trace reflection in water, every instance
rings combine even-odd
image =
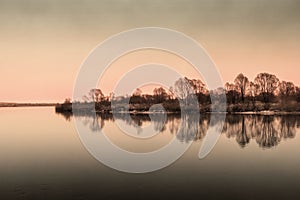
[[[222,134],[225,134],[227,138],[234,138],[239,145],[243,148],[253,140],[262,148],[270,148],[278,145],[282,140],[295,137],[296,133],[296,129],[300,127],[300,116],[288,115],[279,116],[259,115],[227,115]],[[200,119],[198,119],[192,115],[169,114],[164,124],[163,115],[156,114],[156,116],[152,118],[152,122],[156,131],[163,131],[167,130],[172,134],[176,134],[176,138],[182,142],[188,142],[192,140],[200,140],[204,138],[207,132],[209,124],[217,126],[220,121],[215,117],[213,122],[209,115],[201,115]],[[151,119],[149,115],[143,114],[127,115],[120,113],[114,115],[105,113],[97,114],[96,116],[85,113],[76,113],[74,117],[77,117],[94,132],[101,130],[105,126],[105,122],[109,121],[120,120],[125,121],[125,123],[136,128],[138,134],[142,134],[142,130],[141,127],[145,124],[150,123]],[[62,114],[68,122],[73,114]]]
[[[300,117],[298,116],[287,115],[283,116],[275,116],[251,115],[228,115],[225,122],[223,131],[228,138],[235,138],[237,142],[241,147],[245,147],[249,143],[251,139],[255,140],[258,145],[263,148],[268,148],[272,147],[277,146],[282,139],[293,138],[295,137],[297,124],[299,128],[300,122]]]

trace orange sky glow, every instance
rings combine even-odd
[[[289,80],[300,86],[299,76],[300,72],[300,42],[299,38],[300,32],[299,13],[295,7],[300,6],[295,0],[267,2],[232,1],[226,5],[219,1],[150,1],[139,1],[129,0],[125,2],[120,0],[114,1],[73,1],[72,5],[68,5],[69,0],[61,1],[40,1],[30,0],[26,5],[21,1],[17,4],[7,2],[0,4],[0,24],[1,28],[0,37],[0,102],[61,102],[68,97],[72,97],[73,85],[81,65],[92,49],[111,35],[133,28],[151,26],[170,28],[184,33],[197,41],[203,46],[217,66],[224,82],[232,82],[238,73],[242,72],[252,81],[259,72],[268,72],[276,75],[281,80]],[[200,78],[187,62],[169,53],[151,50],[145,50],[131,53],[122,57],[112,64],[99,83],[104,93],[108,94],[121,76],[134,66],[149,62],[166,64],[172,66],[182,74],[192,78]]]

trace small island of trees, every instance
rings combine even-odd
[[[74,112],[74,106],[72,110],[72,105],[76,104],[77,111],[83,111],[85,112],[94,110],[97,112],[110,112],[114,111],[121,112],[125,110],[132,112],[149,112],[150,107],[156,104],[161,104],[167,112],[181,112],[180,102],[185,102],[191,95],[195,95],[198,101],[200,112],[211,112],[211,97],[218,97],[222,99],[219,95],[226,94],[226,98],[227,106],[226,111],[230,113],[239,112],[259,112],[263,111],[284,112],[300,112],[300,87],[291,82],[284,81],[280,81],[275,75],[267,73],[259,73],[252,82],[244,74],[239,73],[232,83],[226,83],[223,87],[211,90],[210,91],[200,79],[190,79],[186,77],[178,79],[168,90],[162,87],[154,88],[153,94],[143,94],[142,90],[138,88],[134,91],[132,95],[116,96],[112,93],[106,96],[100,89],[92,89],[83,97],[81,102],[72,102],[71,99],[66,99],[64,103],[56,105],[56,112]]]

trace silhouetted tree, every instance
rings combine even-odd
[[[64,104],[70,104],[71,102],[71,98],[66,98],[64,102]]]
[[[270,102],[270,98],[274,96],[274,92],[277,88],[279,83],[279,79],[274,75],[267,73],[262,73],[258,74],[254,81],[256,82],[254,83],[258,85],[258,90],[263,97],[263,101],[266,102]]]
[[[145,103],[145,100],[142,96],[142,90],[139,88],[137,88],[134,92],[132,96],[131,95],[129,103],[134,104],[140,104]]]
[[[198,94],[202,93],[204,94],[208,92],[208,91],[205,84],[200,80],[198,79],[190,79],[186,78],[186,79],[188,82],[193,88],[195,93]]]
[[[188,79],[186,77],[184,78],[180,78],[175,82],[174,87],[169,88],[172,89],[172,93],[174,93],[176,97],[183,101],[185,104],[186,106],[188,103],[188,97],[192,94],[194,93],[192,86],[189,83]]]
[[[241,96],[242,102],[244,102],[246,92],[248,88],[249,84],[249,79],[241,73],[235,78],[234,82]]]
[[[161,103],[168,99],[168,95],[166,91],[163,87],[158,87],[160,88],[155,88],[153,91],[153,92],[155,103]]]
[[[253,82],[251,81],[249,84],[248,90],[248,94],[252,103],[253,107],[255,106],[256,97],[258,94],[258,90],[259,86]]]
[[[192,86],[196,96],[197,96],[198,102],[203,104],[205,103],[209,103],[210,101],[210,99],[208,89],[207,89],[205,84],[199,79],[190,79],[186,78],[186,79],[191,86]]]
[[[268,73],[261,73],[256,76],[253,82],[249,80],[246,76],[241,73],[235,78],[234,83],[226,83],[224,87],[220,87],[216,89],[208,91],[204,83],[200,79],[178,78],[167,92],[163,87],[155,88],[153,91],[153,95],[147,94],[142,94],[142,90],[138,88],[133,92],[132,96],[128,95],[115,97],[114,93],[110,93],[109,96],[105,96],[100,89],[91,89],[86,95],[82,96],[85,103],[95,102],[96,110],[105,112],[114,109],[121,110],[128,107],[132,110],[140,110],[138,111],[148,110],[153,104],[162,103],[167,110],[176,112],[181,111],[182,105],[187,110],[196,110],[200,109],[201,112],[213,111],[214,109],[219,108],[222,102],[227,101],[228,105],[225,109],[222,106],[222,110],[226,110],[229,112],[256,111],[266,110],[299,111],[299,106],[296,102],[300,102],[300,88],[291,82],[283,81],[280,82],[276,76]],[[215,104],[211,106],[212,101],[220,103],[219,105]],[[70,103],[72,108],[71,100],[68,100],[64,103]],[[111,101],[115,102],[112,109],[111,105]],[[86,107],[88,109],[91,107],[87,106],[81,106],[82,108]],[[129,105],[131,104],[142,104],[140,105]],[[270,104],[271,101],[277,104]],[[71,108],[66,108],[66,110],[71,110]],[[264,104],[260,103],[259,101],[263,102]]]
[[[296,91],[296,89],[295,85],[291,82],[282,81],[281,83],[280,81],[279,88],[279,94],[282,99],[286,99],[294,95]]]
[[[229,104],[233,104],[237,103],[239,94],[237,91],[236,85],[234,84],[228,83],[228,81],[225,85],[225,86],[227,101]]]
[[[295,94],[297,102],[300,102],[300,87],[296,87],[296,93]]]
[[[100,89],[91,89],[88,94],[88,95],[83,97],[86,101],[99,102],[103,100],[104,96],[104,95]]]

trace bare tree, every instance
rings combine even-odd
[[[256,82],[254,83],[258,85],[258,89],[260,93],[263,97],[264,102],[268,102],[270,101],[270,97],[274,95],[274,92],[277,88],[279,83],[279,79],[274,75],[267,73],[262,73],[258,74],[254,81]]]
[[[249,79],[241,73],[235,78],[234,82],[241,96],[242,102],[244,102],[246,92],[248,88],[249,84]]]
[[[233,104],[235,104],[236,103],[238,99],[238,95],[239,95],[237,91],[237,88],[235,84],[229,83],[227,82],[225,85],[226,94],[227,98],[227,102]]]
[[[168,91],[168,93],[167,91],[169,99],[174,99],[175,97],[174,90],[172,86],[171,86]]]
[[[190,79],[186,78],[186,79],[188,82],[193,88],[196,94],[200,94],[200,93],[204,94],[208,93],[208,91],[205,84],[200,80],[198,79]]]
[[[226,92],[233,90],[236,90],[236,85],[235,85],[231,83],[227,82],[225,85],[225,88]]]
[[[300,102],[300,87],[296,87],[296,93],[295,94],[297,102]]]
[[[194,92],[192,87],[189,83],[188,79],[186,77],[184,78],[179,78],[175,83],[173,88],[172,86],[172,91],[175,95],[176,96],[181,100],[185,100],[186,104],[187,102],[187,98]]]
[[[250,97],[256,97],[254,96],[258,95],[258,90],[259,86],[253,82],[251,81],[249,84],[249,86],[247,92]]]
[[[144,98],[142,96],[142,90],[139,88],[137,88],[134,92],[132,96],[131,95],[130,100],[129,102],[133,104],[140,104],[144,102]]]
[[[89,98],[87,99],[93,102],[99,102],[103,100],[104,96],[104,95],[100,89],[91,89],[88,94],[89,95],[85,97]]]
[[[156,103],[160,103],[164,101],[168,98],[168,95],[166,91],[163,87],[158,87],[160,88],[155,88],[153,91],[154,98],[156,102]]]
[[[295,85],[291,82],[282,81],[281,83],[280,81],[279,88],[279,95],[282,97],[288,97],[294,95],[296,91],[296,89]]]
[[[251,81],[249,84],[248,90],[247,92],[249,96],[251,99],[252,105],[255,106],[256,97],[258,94],[258,90],[259,86],[253,82]]]

